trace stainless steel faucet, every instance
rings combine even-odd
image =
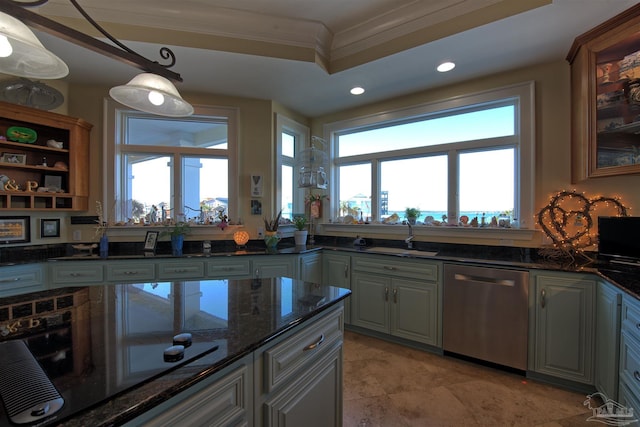
[[[407,238],[405,240],[406,245],[407,243],[407,248],[409,249],[413,249],[413,244],[412,240],[414,239],[413,229],[411,224],[408,222],[407,221],[407,225],[409,229],[409,234]]]

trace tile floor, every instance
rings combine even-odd
[[[585,394],[567,391],[527,379],[522,376],[449,357],[445,357],[406,347],[347,331],[345,335],[344,352],[344,427],[463,426],[539,426],[549,427],[592,426],[602,424],[586,421],[592,412],[583,405]]]

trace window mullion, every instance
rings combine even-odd
[[[459,215],[459,205],[460,203],[459,198],[460,194],[459,187],[459,155],[457,150],[449,150],[447,155],[448,157],[448,199],[447,214],[449,223],[457,224],[457,219]]]
[[[371,201],[371,221],[379,220],[380,214],[379,216],[380,210],[379,209],[380,205],[381,189],[381,163],[379,159],[375,159],[372,161],[371,168],[372,172],[371,183],[372,194],[370,195]]]

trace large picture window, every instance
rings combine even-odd
[[[433,221],[450,225],[459,225],[462,217],[490,220],[494,216],[506,215],[519,220],[521,228],[532,228],[534,151],[533,82],[382,114],[327,125],[324,132],[331,137],[333,167],[332,216],[340,218],[350,215],[357,220],[379,222],[395,215],[402,221],[406,208],[418,208],[421,214],[417,221],[428,223]]]
[[[105,154],[107,169],[113,171],[114,180],[105,180],[114,187],[106,190],[106,194],[113,194],[113,200],[107,200],[108,206],[114,206],[104,214],[115,216],[114,221],[156,222],[171,218],[181,220],[193,219],[198,222],[205,222],[221,211],[228,215],[237,214],[236,200],[229,197],[236,185],[235,177],[235,110],[219,108],[200,108],[194,115],[187,118],[165,118],[134,111],[115,108],[115,103],[112,109],[116,132]]]

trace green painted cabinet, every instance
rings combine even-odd
[[[0,296],[4,297],[30,292],[40,291],[46,289],[46,270],[43,264],[39,263],[27,264],[0,267]]]
[[[351,323],[356,326],[437,347],[442,347],[441,320],[441,302],[442,288],[440,279],[441,263],[423,260],[409,260],[391,256],[368,255],[363,257],[355,255],[352,259],[353,266],[352,281],[352,314]]]
[[[617,400],[618,394],[618,381],[620,334],[621,292],[617,287],[603,280],[599,280],[597,285],[596,310],[595,367],[595,385],[598,391],[605,394],[610,399]]]
[[[298,278],[301,280],[316,283],[322,283],[323,276],[322,265],[322,253],[318,251],[314,252],[306,253],[299,255],[298,268]]]
[[[532,272],[530,303],[532,307],[530,311],[529,356],[529,371],[566,380],[590,385],[594,385],[594,355],[596,299],[596,281],[594,276],[575,273],[564,273],[538,270]]]
[[[267,255],[263,256],[257,256],[251,257],[253,272],[253,278],[289,277],[295,278],[297,273],[296,268],[296,260],[299,258],[295,255]]]
[[[634,297],[627,294],[622,296],[621,315],[620,357],[619,374],[619,389],[618,402],[628,408],[633,408],[635,415],[640,414],[640,301]]]
[[[327,251],[322,254],[322,276],[324,284],[349,289],[351,289],[351,255],[348,253],[343,253],[335,251]],[[347,298],[345,301],[345,324],[351,324],[351,298]]]

